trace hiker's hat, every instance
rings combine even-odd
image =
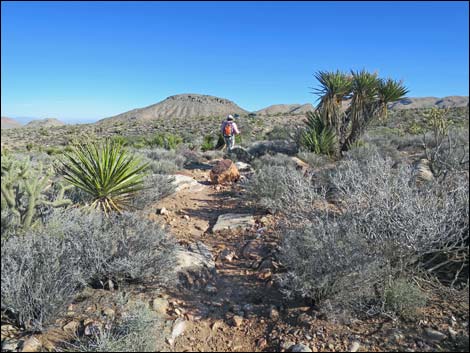
[[[234,119],[232,115],[228,115],[227,117],[227,121],[228,120],[230,121]]]

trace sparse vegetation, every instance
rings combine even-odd
[[[72,299],[79,289],[89,284],[101,287],[111,281],[121,286],[130,281],[149,281],[160,286],[172,280],[172,275],[174,243],[159,226],[134,214],[115,215],[111,218],[103,218],[101,214],[96,212],[86,213],[78,209],[63,211],[58,211],[49,217],[46,224],[28,230],[23,237],[11,237],[2,241],[1,295],[2,309],[11,313],[18,323],[29,329],[42,329],[54,320]]]

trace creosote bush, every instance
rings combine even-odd
[[[175,243],[160,226],[135,214],[124,213],[106,218],[98,212],[85,213],[78,209],[59,210],[52,214],[45,225],[33,227],[22,237],[12,237],[2,240],[1,253],[2,257],[1,270],[1,292],[2,310],[9,310],[19,323],[29,329],[43,329],[45,325],[52,322],[81,287],[90,284],[101,286],[111,280],[121,286],[130,281],[149,282],[162,285],[173,279],[173,267]]]

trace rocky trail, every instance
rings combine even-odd
[[[156,218],[163,218],[180,244],[201,253],[205,253],[208,260],[207,274],[196,273],[184,274],[181,278],[183,285],[168,294],[168,301],[173,304],[172,313],[179,317],[177,321],[184,329],[182,333],[176,337],[168,339],[168,348],[173,351],[258,351],[267,347],[266,335],[272,327],[272,319],[279,315],[277,309],[282,303],[282,299],[278,291],[273,288],[272,274],[276,265],[272,256],[276,249],[277,243],[269,231],[271,218],[246,205],[242,197],[239,185],[230,186],[212,185],[209,178],[209,171],[196,169],[181,173],[176,179],[179,191],[158,203]]]

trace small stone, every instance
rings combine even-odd
[[[334,344],[332,343],[330,343],[329,342],[328,347],[330,350],[334,350],[335,348]]]
[[[360,347],[360,343],[358,341],[354,341],[351,345],[349,349],[350,352],[356,352],[358,351]]]
[[[271,306],[269,312],[269,314],[270,318],[274,320],[278,320],[279,316],[279,312],[275,306]]]
[[[295,343],[291,341],[284,341],[286,342],[282,342],[280,346],[281,349],[286,350],[295,345]]]
[[[102,310],[102,314],[105,316],[109,318],[113,318],[115,315],[115,311],[113,309],[109,308],[106,308]]]
[[[79,326],[80,326],[79,322],[75,321],[70,321],[70,322],[63,326],[62,328],[64,332],[71,335],[75,335],[78,330]]]
[[[184,215],[183,218],[188,221],[190,220],[190,217],[188,215]]]
[[[183,334],[186,328],[186,322],[184,319],[178,318],[174,323],[171,335],[171,337],[173,340],[182,334]]]
[[[152,309],[156,312],[160,314],[164,315],[168,312],[167,311],[169,304],[167,300],[163,298],[155,298],[152,302]]]
[[[236,315],[234,317],[233,315],[232,321],[232,325],[236,327],[240,327],[242,325],[243,321],[243,317]]]
[[[219,327],[220,328],[222,326],[222,322],[219,320],[215,321],[213,324],[212,322],[211,328],[213,331],[217,331]]]
[[[36,337],[32,336],[31,335],[23,344],[21,352],[37,352],[41,351],[41,343]]]
[[[424,330],[426,335],[429,340],[434,341],[441,341],[447,338],[447,336],[441,332],[434,330],[430,328],[425,328]]]
[[[169,211],[164,207],[163,207],[159,209],[158,208],[157,213],[161,215],[165,215],[169,214]]]
[[[204,290],[206,293],[211,294],[215,294],[217,293],[217,289],[216,287],[211,285],[207,285]]]
[[[453,327],[448,327],[448,331],[450,336],[454,341],[455,339],[456,338],[458,333],[453,329],[451,328]]]
[[[227,249],[225,249],[220,253],[219,258],[223,261],[232,262],[232,261],[235,256],[235,252],[231,250]]]
[[[312,352],[312,350],[307,346],[303,344],[296,344],[292,346],[289,349],[290,352]]]

